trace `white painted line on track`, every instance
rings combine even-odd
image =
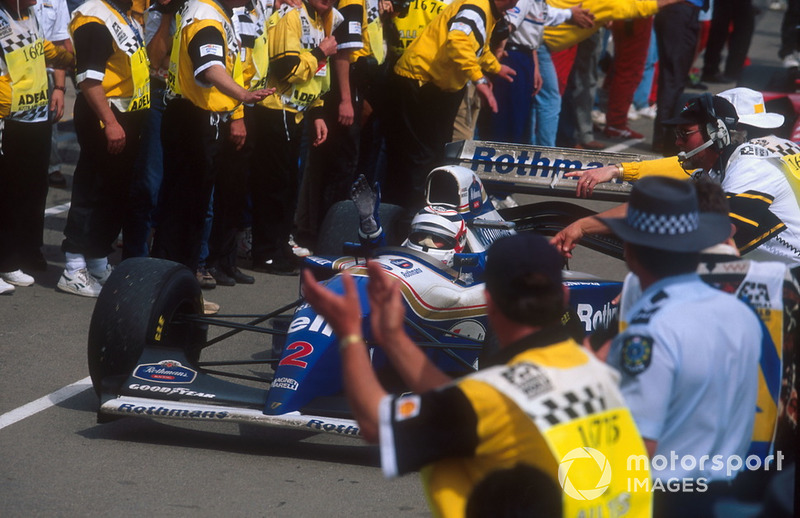
[[[49,408],[86,390],[92,387],[90,377],[87,377],[34,401],[10,411],[4,414],[0,415],[0,430],[17,422]]]
[[[45,217],[57,215],[68,211],[72,203],[68,202],[63,204],[55,206],[45,210],[44,213]]]
[[[631,139],[604,149],[603,151],[610,152],[623,152],[628,149],[639,143],[644,141],[644,139]]]

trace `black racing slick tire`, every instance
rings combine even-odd
[[[335,203],[328,211],[321,225],[319,235],[314,252],[321,256],[342,256],[344,244],[348,242],[358,243],[359,217],[354,203],[350,200],[344,200]],[[399,246],[407,236],[408,222],[403,209],[396,205],[381,203],[379,210],[380,222],[386,236],[386,242],[388,246]]]
[[[179,320],[179,315],[203,315],[203,302],[200,287],[193,272],[181,264],[160,259],[142,258],[131,258],[118,265],[104,286],[96,303],[90,325],[88,339],[88,363],[91,379],[96,393],[112,391],[131,373],[146,346],[166,347],[182,349],[191,361],[196,361],[206,340],[207,325]]]

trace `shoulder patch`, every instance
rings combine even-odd
[[[621,352],[621,366],[624,372],[633,376],[637,375],[645,371],[650,365],[652,358],[652,353],[653,341],[651,337],[642,335],[633,335],[625,338],[622,345]]]
[[[419,415],[421,404],[420,396],[415,394],[410,394],[401,396],[395,400],[395,421],[398,422],[413,418]]]

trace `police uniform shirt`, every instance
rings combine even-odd
[[[538,468],[557,480],[558,461],[548,445],[555,438],[547,431],[569,422],[623,404],[613,371],[589,355],[570,338],[565,328],[559,325],[547,327],[499,351],[484,369],[440,389],[418,394],[400,396],[388,395],[381,402],[379,409],[379,428],[382,465],[385,476],[391,477],[422,468],[423,484],[435,515],[462,516],[473,487],[492,471],[510,467],[522,462]],[[535,401],[536,410],[526,410],[488,380],[496,376],[518,387],[516,391],[524,395],[526,401]],[[629,419],[630,427],[615,447],[624,449],[625,454],[645,454],[642,442]],[[569,443],[567,451],[583,444]],[[577,437],[577,433],[560,435]]]
[[[40,23],[46,40],[51,41],[61,41],[69,39],[68,25],[69,21],[69,12],[67,6],[66,0],[39,0],[33,8]]]
[[[630,326],[613,341],[607,362],[622,373],[621,389],[643,438],[658,441],[656,455],[664,455],[668,460],[672,451],[681,458],[692,456],[697,465],[677,463],[673,466],[653,465],[653,478],[686,477],[722,480],[729,478],[725,470],[714,469],[710,460],[701,468],[698,461],[703,455],[746,456],[752,433],[757,391],[759,359],[763,335],[761,324],[753,311],[735,297],[708,286],[695,273],[664,278],[649,287],[623,317]]]

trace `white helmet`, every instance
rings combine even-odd
[[[429,205],[419,211],[412,220],[409,237],[404,246],[425,253],[439,260],[448,266],[453,266],[453,254],[462,252],[466,243],[467,228],[463,219],[456,210],[441,206]]]

